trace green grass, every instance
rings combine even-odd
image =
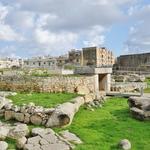
[[[53,107],[57,105],[68,101],[72,99],[73,98],[77,97],[77,94],[71,93],[33,93],[29,94],[25,93],[18,93],[17,95],[13,96],[9,96],[8,98],[12,100],[14,104],[18,105],[27,104],[31,102],[35,103],[36,105],[41,106],[48,108],[49,107]]]
[[[148,87],[149,88],[144,89],[144,93],[150,93],[150,78],[146,78],[145,81],[146,83],[147,81]]]
[[[150,122],[143,122],[133,119],[130,115],[127,102],[127,99],[121,98],[111,98],[110,100],[106,102],[102,108],[97,109],[93,112],[82,108],[80,110],[75,117],[71,126],[66,128],[67,129],[68,129],[72,132],[78,135],[84,143],[85,144],[79,145],[77,146],[75,150],[117,150],[117,143],[122,139],[126,138],[130,140],[132,144],[132,150],[149,150],[150,148]],[[54,130],[58,131],[61,129],[56,129]]]

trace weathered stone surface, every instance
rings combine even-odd
[[[23,149],[26,150],[43,150],[41,149],[39,144],[37,145],[29,144],[25,144]]]
[[[30,121],[30,114],[26,113],[24,115],[24,123],[27,123],[27,125]]]
[[[5,119],[6,121],[9,120],[13,119],[14,117],[15,112],[13,111],[5,111]]]
[[[70,147],[69,146],[65,144],[56,143],[54,144],[45,145],[41,146],[42,150],[70,150]]]
[[[5,105],[9,103],[9,102],[5,97],[1,97],[0,95],[0,109],[2,109]]]
[[[22,113],[15,113],[14,116],[15,119],[20,122],[24,122],[24,114]]]
[[[78,138],[75,134],[71,133],[67,130],[63,131],[62,132],[61,130],[60,135],[68,141],[75,144],[80,144],[83,142],[79,139],[81,138]]]
[[[150,120],[150,98],[148,97],[130,97],[128,100],[129,105],[130,109],[130,111],[133,117],[139,120]]]
[[[30,119],[31,123],[33,123],[35,125],[39,125],[43,122],[42,121],[41,115],[37,114],[35,114],[31,116]]]
[[[58,139],[55,135],[51,134],[44,134],[46,135],[42,135],[42,138],[46,140],[48,141],[46,142],[49,142],[51,144],[57,143],[58,141]]]
[[[130,107],[134,107],[147,111],[145,110],[149,110],[150,112],[150,98],[148,97],[130,97],[128,100],[129,105]]]
[[[33,136],[39,135],[42,136],[46,134],[50,134],[55,135],[55,133],[52,129],[48,128],[44,129],[45,128],[33,128],[31,133],[32,133]]]
[[[4,126],[0,126],[0,140],[4,140],[7,136],[9,132],[9,128]]]
[[[27,142],[27,138],[26,137],[22,137],[18,139],[17,140],[16,142],[17,148],[22,149],[26,143]]]
[[[131,144],[129,140],[125,139],[124,139],[120,141],[118,146],[122,149],[125,150],[130,150],[131,148]]]
[[[7,89],[18,91],[24,91],[47,92],[67,92],[74,93],[79,86],[81,87],[78,89],[81,89],[84,85],[85,89],[88,88],[88,90],[83,90],[87,92],[89,91],[93,91],[94,93],[95,83],[95,77],[93,76],[82,76],[78,77],[62,76],[49,77],[45,78],[28,77],[24,78],[23,76],[16,75],[18,76],[0,76],[0,88],[2,89],[9,90]],[[2,83],[4,84],[1,84]]]
[[[29,134],[29,130],[27,125],[25,124],[19,124],[16,126],[11,128],[8,134],[9,137],[14,139],[18,139],[22,137],[27,136]]]
[[[40,145],[48,145],[50,143],[48,141],[42,138],[40,141]]]
[[[88,94],[87,93],[84,97],[85,101],[85,103],[92,101],[95,99],[95,95],[92,93]]]
[[[36,136],[34,137],[28,138],[28,139],[27,143],[30,144],[36,145],[40,143],[41,137],[40,136]]]
[[[90,90],[85,86],[78,86],[76,90],[78,94],[85,95],[89,94],[90,92]]]
[[[71,124],[71,123],[76,112],[79,110],[80,106],[84,104],[84,98],[82,97],[76,97],[78,98],[74,98],[71,102],[67,102],[62,104],[57,107],[48,120],[47,125],[46,123],[46,127],[61,126],[65,126]]]
[[[0,150],[7,150],[8,146],[8,144],[4,141],[0,141]]]

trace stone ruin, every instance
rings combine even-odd
[[[0,116],[4,116],[5,120],[15,120],[24,123],[28,124],[30,123],[36,125],[42,125],[47,127],[62,126],[68,125],[71,124],[73,118],[76,112],[79,110],[80,106],[84,104],[84,102],[85,102],[83,97],[77,97],[68,102],[64,103],[59,105],[54,108],[44,108],[41,106],[35,106],[35,104],[34,103],[24,104],[21,106],[14,105],[11,100],[7,99],[3,97],[0,97]]]
[[[71,133],[67,130],[59,132],[59,134],[55,132],[50,128],[34,128],[30,131],[27,125],[26,124],[18,123],[12,124],[4,123],[0,122],[0,149],[3,150],[7,150],[8,148],[8,144],[9,143],[5,142],[6,138],[14,139],[16,142],[16,148],[20,150],[20,149],[25,150],[51,150],[49,149],[56,150],[71,150],[75,148],[75,145],[79,144],[83,143],[82,142],[75,134]]]
[[[135,118],[142,121],[145,120],[150,120],[150,97],[146,97],[142,96],[144,97],[131,97],[128,99],[128,103],[130,108],[131,115]]]

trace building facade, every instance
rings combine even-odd
[[[82,54],[80,50],[71,49],[73,50],[69,51],[68,56],[69,54],[68,62],[69,60],[69,63],[76,65],[80,65],[81,63],[81,54]]]
[[[22,59],[10,58],[2,58],[4,59],[0,59],[0,69],[14,68],[22,67],[23,63],[23,60]]]
[[[114,57],[112,52],[103,47],[102,48],[94,47],[86,47],[88,48],[83,48],[82,52],[81,63],[82,66],[94,66],[98,67],[103,66],[111,66],[113,65],[115,61],[115,57]]]
[[[42,57],[32,57],[34,58],[24,60],[24,68],[32,68],[30,69],[34,68],[49,69],[55,69],[57,65],[57,61],[56,58],[55,58],[48,56],[44,56]]]
[[[118,70],[122,70],[137,71],[150,71],[150,53],[144,53],[140,54],[136,54],[126,55],[122,55],[117,58],[117,61],[115,65],[114,64],[114,69]]]

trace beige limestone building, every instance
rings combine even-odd
[[[77,50],[73,49],[70,51],[69,50],[68,56],[69,54],[68,62],[71,64],[76,65],[80,65],[81,63],[81,53],[82,55],[81,50]]]
[[[115,59],[111,51],[109,51],[105,48],[91,47],[86,47],[88,48],[83,48],[81,56],[81,67],[78,67],[75,71],[75,73],[80,74],[85,74],[94,76],[95,80],[95,91],[96,95],[98,95],[102,93],[108,92],[110,91],[111,81],[112,66],[114,63]]]
[[[41,57],[32,57],[34,58],[24,60],[24,66],[22,67],[27,68],[32,68],[30,69],[35,68],[50,69],[55,69],[56,68],[57,60],[55,58],[48,56],[45,56]]]
[[[115,65],[114,66],[114,70],[119,70],[134,71],[150,71],[150,53],[142,53],[140,54],[136,54],[126,55],[122,55],[117,58],[117,61]]]
[[[112,52],[108,50],[104,47],[100,48],[96,47],[86,47],[88,48],[83,48],[81,61],[81,65],[84,66],[89,65],[98,67],[103,66],[112,66],[115,62],[115,57],[114,57]]]
[[[23,63],[23,60],[22,59],[12,58],[1,58],[0,61],[0,69],[4,69],[11,68],[16,67],[14,68],[18,67],[22,67]]]

